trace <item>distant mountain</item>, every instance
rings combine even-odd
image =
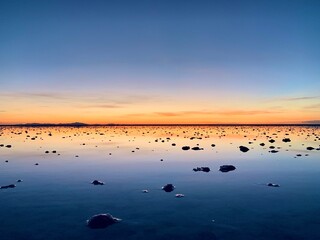
[[[312,120],[310,121],[304,121],[303,124],[307,124],[314,125],[312,124],[319,125],[320,124],[320,120]]]
[[[73,126],[77,127],[84,126],[88,126],[88,124],[83,123],[79,122],[76,122],[72,123],[60,123],[56,124],[50,123],[31,123],[21,124],[17,124],[17,126],[24,126],[33,127],[50,126]]]

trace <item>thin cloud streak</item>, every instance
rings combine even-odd
[[[293,97],[283,98],[279,100],[286,101],[294,101],[307,100],[320,99],[320,96],[306,96],[302,97]]]
[[[282,113],[281,111],[277,111],[257,110],[231,110],[229,111],[192,111],[172,112],[155,112],[153,113],[160,116],[171,117],[185,116],[196,115],[222,115],[226,116],[239,115],[250,115],[269,114],[273,114]]]

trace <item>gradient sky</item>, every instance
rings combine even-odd
[[[320,121],[320,1],[297,0],[233,1],[173,1],[112,1],[4,0],[0,2],[0,123],[24,123],[28,122],[53,123],[78,121],[88,123],[298,123],[308,121]]]

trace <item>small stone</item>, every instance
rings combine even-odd
[[[199,150],[203,150],[203,148],[197,147],[193,147],[192,150],[198,151]]]
[[[220,167],[219,171],[224,172],[234,171],[236,168],[235,166],[231,165],[224,165],[220,166]]]
[[[147,190],[142,190],[143,193],[149,193],[149,191]]]
[[[14,184],[9,184],[11,185],[1,186],[0,189],[16,188],[15,187],[17,186]]]
[[[96,229],[105,228],[115,223],[117,223],[121,221],[121,219],[113,217],[111,214],[107,213],[108,214],[100,214],[92,216],[88,221],[87,219],[87,225],[89,228]]]
[[[239,147],[241,152],[245,152],[249,151],[249,148],[248,148],[244,146],[241,146]]]
[[[172,192],[175,188],[176,187],[172,185],[174,184],[166,184],[166,185],[162,187],[162,191],[163,190],[166,192]]]
[[[279,184],[269,183],[268,182],[267,186],[274,187],[280,187],[280,185]]]
[[[186,196],[183,194],[176,194],[175,197],[178,198],[182,198]]]
[[[104,185],[105,183],[101,181],[97,180],[95,180],[91,182],[91,184],[96,185]]]
[[[188,146],[184,146],[183,145],[182,150],[189,150],[191,148]]]

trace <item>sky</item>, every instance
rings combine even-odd
[[[309,123],[320,122],[320,1],[302,0],[263,0],[179,1],[175,0],[133,1],[65,0],[2,0],[0,4],[0,124],[31,123],[66,123],[70,122],[150,124],[205,123]]]

